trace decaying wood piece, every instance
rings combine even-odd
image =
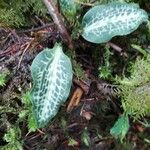
[[[59,31],[62,37],[62,40],[67,44],[70,49],[73,49],[73,46],[71,38],[68,33],[67,29],[66,29],[62,19],[62,17],[59,12],[58,9],[55,5],[52,0],[43,0],[44,3],[48,10],[48,11],[50,14],[55,24],[56,24]]]
[[[77,107],[79,103],[83,94],[83,90],[82,89],[78,87],[73,94],[73,96],[72,96],[68,106],[67,108],[67,112],[71,112],[76,105]]]

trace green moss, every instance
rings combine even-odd
[[[70,59],[71,57],[71,60],[73,68],[74,75],[78,78],[76,79],[81,79],[85,78],[85,73],[83,69],[82,70],[82,65],[78,62],[76,61],[76,57],[74,52],[72,51],[67,51],[67,53],[65,54],[67,54]]]
[[[111,78],[112,71],[112,67],[110,62],[111,56],[112,58],[112,53],[109,49],[110,47],[109,46],[105,46],[105,50],[103,56],[104,59],[103,62],[104,63],[99,66],[99,77],[103,79],[107,79]]]
[[[20,119],[24,120],[26,119],[29,132],[35,132],[37,129],[38,128],[37,125],[36,121],[32,113],[32,105],[30,99],[31,101],[30,97],[31,99],[30,94],[30,92],[28,91],[22,96],[22,100],[21,98],[23,105],[24,103],[24,108],[19,114]]]
[[[128,78],[125,77],[123,80],[120,80],[121,85],[120,86],[121,90],[122,90],[121,94],[122,104],[124,111],[129,113],[130,114],[136,119],[141,117],[142,116],[150,114],[150,55],[149,55],[145,58],[141,59],[137,59],[135,63],[131,65],[130,70],[131,76]]]
[[[9,71],[5,71],[1,73],[0,74],[0,86],[5,86],[5,85],[7,81],[7,79],[6,79],[9,74]]]
[[[42,1],[40,0],[12,0],[10,1],[0,0],[0,26],[17,27],[24,26],[28,26],[30,25],[30,21],[27,19],[29,19],[27,14],[30,13],[30,15],[34,14],[40,16],[45,16],[47,12],[47,10],[44,5]]]
[[[6,134],[4,136],[4,140],[9,143],[5,146],[1,147],[0,146],[1,150],[23,150],[21,138],[21,132],[19,128],[17,127],[10,127]]]

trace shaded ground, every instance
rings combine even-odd
[[[25,150],[39,150],[43,149],[54,150],[88,150],[121,149],[128,150],[132,149],[139,150],[146,150],[150,149],[150,126],[145,126],[140,123],[143,122],[150,122],[150,117],[145,117],[141,119],[141,122],[133,122],[132,118],[130,118],[130,129],[126,137],[122,143],[114,138],[110,134],[110,129],[114,124],[118,117],[123,112],[120,100],[116,95],[116,87],[113,83],[112,78],[116,75],[128,75],[127,68],[130,62],[134,62],[136,57],[142,55],[130,46],[133,43],[140,45],[145,49],[149,50],[149,39],[144,25],[137,31],[125,37],[114,38],[107,46],[110,47],[111,55],[110,59],[111,65],[111,76],[105,80],[100,79],[98,69],[100,65],[104,63],[104,55],[105,45],[97,45],[91,44],[85,41],[80,37],[78,41],[74,41],[76,57],[73,64],[75,68],[79,67],[78,72],[81,71],[80,73],[83,78],[77,81],[77,74],[75,74],[70,96],[68,100],[61,108],[58,114],[46,128],[34,132],[28,133],[27,120],[20,120],[18,124],[16,123],[19,117],[19,113],[24,107],[21,101],[22,96],[31,88],[32,79],[30,73],[30,65],[37,54],[45,47],[52,47],[56,41],[61,41],[62,37],[61,37],[53,24],[49,24],[48,27],[33,29],[24,31],[0,29],[0,73],[6,72],[7,76],[6,86],[0,88],[0,146],[3,146],[7,144],[3,139],[8,127],[18,125],[21,131],[21,136],[19,140],[22,141]],[[79,103],[71,112],[67,112],[69,101],[77,88],[82,89],[83,94]],[[66,54],[71,55],[67,50],[67,48],[64,44]],[[114,42],[117,48],[112,45]]]

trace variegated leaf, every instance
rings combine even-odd
[[[33,107],[33,114],[34,114],[37,121],[38,127],[42,127],[45,125],[56,115],[61,104],[65,102],[68,97],[70,90],[72,82],[72,75],[73,77],[71,63],[69,58],[63,53],[62,48],[60,44],[56,44],[53,49],[49,49],[47,48],[40,52],[33,61],[33,62],[31,66],[31,70],[33,81],[33,87],[31,93],[31,99]]]
[[[84,16],[82,21],[83,31],[82,36],[88,41],[95,43],[102,43],[107,42],[113,37],[119,35],[126,35],[132,32],[137,29],[139,25],[143,22],[148,21],[148,14],[143,10],[138,7],[138,5],[134,4],[121,3],[117,2],[112,2],[114,3],[108,3],[110,4],[96,6],[89,10]]]

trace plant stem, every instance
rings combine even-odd
[[[44,3],[48,10],[48,11],[50,14],[55,24],[56,24],[59,31],[61,35],[64,42],[65,43],[67,44],[70,49],[73,49],[73,45],[70,35],[68,33],[67,29],[65,27],[64,23],[62,19],[62,17],[59,12],[57,7],[55,5],[52,0],[43,0]]]

